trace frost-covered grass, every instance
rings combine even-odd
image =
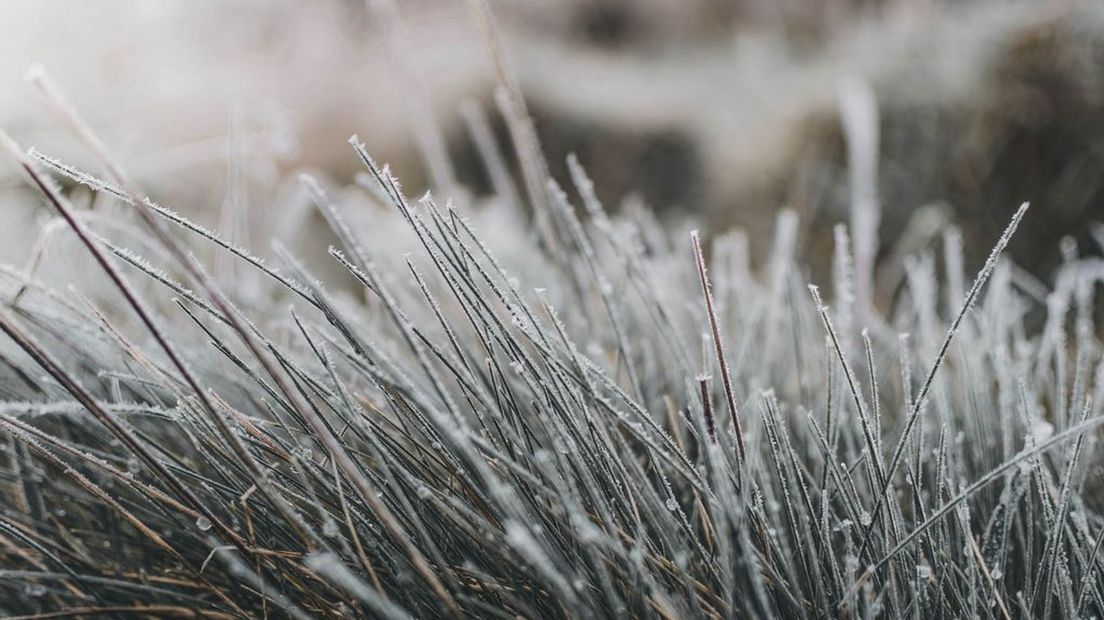
[[[44,617],[92,613],[232,617],[465,617],[1009,616],[1104,614],[1102,473],[1094,460],[1104,383],[1093,292],[1102,264],[1072,252],[1048,289],[999,257],[1024,212],[1019,212],[974,281],[962,271],[961,242],[953,230],[944,235],[941,260],[927,253],[912,260],[889,313],[859,302],[847,229],[839,227],[830,300],[807,284],[797,246],[795,217],[782,212],[770,261],[753,270],[740,233],[696,235],[636,211],[607,216],[584,172],[571,161],[572,197],[530,169],[528,195],[544,222],[530,228],[508,178],[498,175],[499,199],[480,207],[404,198],[397,182],[352,140],[366,173],[358,199],[340,198],[309,176],[302,181],[340,242],[330,255],[359,285],[356,295],[318,283],[307,265],[277,244],[269,263],[139,195],[116,164],[101,151],[109,183],[30,150],[14,154],[84,248],[77,260],[98,264],[118,305],[112,313],[8,269],[0,273],[0,427],[4,428],[0,525],[0,614]],[[69,203],[51,176],[82,184],[130,208],[145,232],[128,225],[103,229]],[[241,281],[216,281],[192,255],[214,246],[242,263]],[[368,201],[393,213],[360,223],[352,210]]]

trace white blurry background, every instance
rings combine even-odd
[[[507,54],[535,116],[554,176],[563,177],[563,156],[576,151],[612,209],[625,200],[642,200],[666,214],[691,212],[719,230],[735,224],[750,229],[753,246],[766,245],[778,208],[790,207],[802,217],[803,246],[811,253],[826,252],[832,222],[846,220],[850,199],[845,142],[839,120],[841,83],[869,84],[878,105],[876,190],[882,207],[883,262],[896,256],[896,244],[921,245],[951,218],[964,221],[968,247],[982,254],[1019,202],[1031,198],[1039,243],[1016,249],[1027,262],[1056,260],[1055,239],[1098,213],[1098,149],[1101,73],[1102,8],[1093,2],[757,0],[500,0],[491,2]],[[412,196],[426,189],[426,178],[410,129],[420,91],[464,182],[479,196],[487,184],[459,118],[460,101],[472,99],[493,114],[493,65],[466,1],[410,0],[395,3],[406,31],[396,37],[406,61],[386,45],[394,23],[371,10],[391,3],[346,1],[99,0],[95,2],[6,0],[0,10],[0,124],[24,144],[97,171],[24,77],[31,64],[42,64],[153,198],[215,228],[228,201],[247,206],[248,220],[237,238],[250,237],[261,254],[270,235],[296,246],[328,243],[323,232],[298,216],[305,201],[295,172],[309,169],[334,185],[348,184],[359,167],[345,140],[356,132],[379,159],[393,163]],[[0,164],[0,261],[18,263],[26,258],[46,211],[7,161]],[[509,156],[505,132],[496,120],[497,134]]]

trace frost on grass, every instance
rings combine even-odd
[[[1104,273],[1097,260],[1068,253],[1052,291],[1023,288],[1001,257],[1021,210],[968,290],[957,235],[947,234],[945,291],[930,258],[910,262],[896,305],[878,312],[868,305],[869,267],[847,246],[871,241],[837,228],[834,295],[807,288],[795,251],[793,214],[780,216],[777,248],[763,275],[748,270],[745,238],[663,228],[642,211],[608,215],[578,162],[568,162],[582,211],[553,183],[544,202],[554,246],[536,239],[512,191],[484,206],[438,204],[432,195],[408,204],[397,181],[354,140],[374,200],[388,201],[390,223],[357,221],[312,178],[303,179],[342,244],[329,254],[364,291],[329,290],[310,273],[311,266],[277,246],[273,265],[144,198],[144,203],[184,246],[213,244],[262,276],[267,288],[249,295],[223,290],[221,301],[183,265],[130,250],[146,240],[91,233],[86,243],[142,290],[143,315],[99,312],[13,270],[0,270],[0,426],[5,434],[0,450],[0,615],[25,615],[84,608],[111,613],[176,614],[188,609],[214,617],[483,617],[996,616],[1104,614],[1104,530],[1097,445],[1104,370],[1094,317],[1094,286]],[[129,194],[37,152],[27,160],[120,201]],[[410,229],[404,241],[382,237],[396,222]],[[478,223],[499,222],[489,234]]]

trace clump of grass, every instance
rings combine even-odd
[[[1098,435],[1104,368],[1092,308],[1100,261],[1071,254],[1044,297],[1000,257],[1027,206],[1021,207],[968,291],[955,244],[948,244],[944,275],[929,254],[912,261],[896,305],[882,313],[869,306],[870,268],[853,269],[847,229],[837,230],[836,293],[830,303],[805,281],[795,247],[793,214],[780,215],[776,249],[761,274],[751,271],[740,236],[715,235],[709,247],[687,231],[666,229],[643,212],[608,215],[576,161],[568,165],[584,213],[534,164],[528,193],[539,192],[540,232],[506,226],[493,236],[478,232],[469,217],[515,221],[525,208],[510,187],[487,206],[440,204],[431,194],[413,202],[354,137],[352,154],[365,164],[364,201],[384,203],[411,233],[411,247],[401,249],[349,218],[349,209],[310,176],[303,183],[341,244],[329,254],[366,292],[364,299],[325,287],[290,251],[273,246],[276,267],[144,197],[72,111],[62,109],[111,177],[104,181],[45,155],[8,145],[29,176],[119,292],[122,311],[107,312],[9,269],[0,272],[0,427],[4,432],[0,564],[0,613],[15,616],[115,615],[241,617],[489,617],[978,616],[1104,614],[1100,551],[1104,525],[1090,453]],[[56,174],[129,206],[153,236],[91,227],[53,181]],[[239,261],[264,284],[232,292],[210,278],[191,250],[210,244]],[[1042,310],[1047,322],[1037,334],[1025,327],[1025,316]]]

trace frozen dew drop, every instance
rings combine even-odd
[[[678,504],[674,498],[668,498],[666,501],[666,507],[668,511],[674,512],[678,510]]]
[[[1032,426],[1032,433],[1036,441],[1042,441],[1048,439],[1053,434],[1054,428],[1052,424],[1044,420],[1040,419]]]
[[[553,447],[557,452],[561,454],[566,455],[570,453],[569,447],[565,441],[558,437],[553,439]]]
[[[853,575],[858,572],[859,567],[859,563],[858,558],[853,554],[849,553],[845,555],[844,562],[846,570],[849,575]]]
[[[211,529],[212,525],[211,521],[205,516],[200,516],[195,523],[197,528],[202,531],[207,531]]]
[[[689,560],[688,555],[684,552],[679,552],[674,555],[674,559],[676,566],[681,570],[685,571],[689,565]]]

